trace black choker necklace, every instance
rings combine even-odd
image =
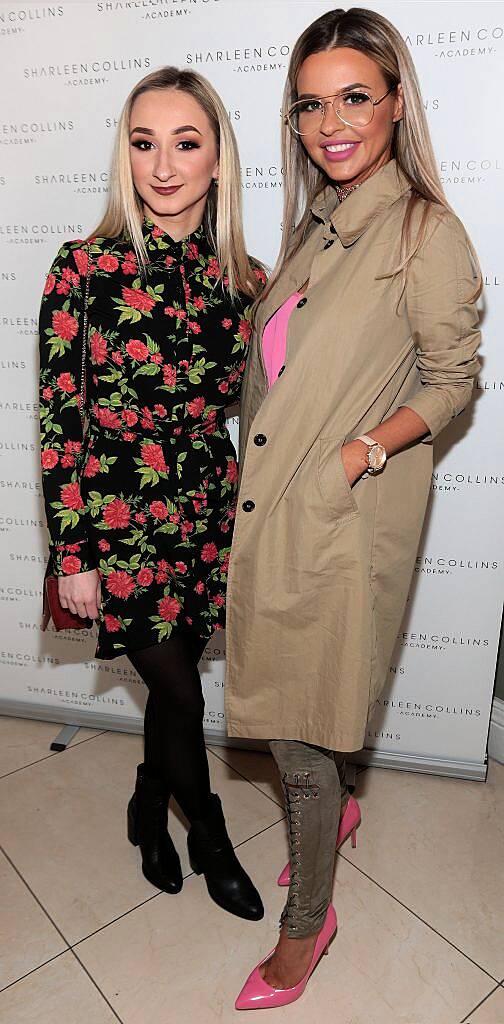
[[[348,186],[342,186],[335,182],[335,189],[338,199],[340,203],[363,183],[361,182]]]

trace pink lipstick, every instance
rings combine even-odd
[[[175,185],[173,186],[163,187],[151,186],[158,195],[167,196],[171,195],[177,192],[183,185]]]
[[[355,153],[361,141],[347,140],[330,141],[330,140],[321,145],[327,160],[331,162],[340,162],[349,158]]]

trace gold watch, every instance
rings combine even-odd
[[[368,460],[368,472],[373,475],[377,474],[383,470],[385,466],[387,458],[387,454],[384,446],[377,442],[371,437],[367,435],[362,435],[357,438],[368,446],[367,458]]]

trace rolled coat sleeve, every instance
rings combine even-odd
[[[429,428],[429,440],[437,435],[450,421],[462,411],[470,400],[475,376],[480,366],[476,353],[480,342],[479,316],[474,296],[478,282],[478,267],[464,227],[455,215],[444,210],[431,234],[411,262],[406,287],[406,308],[416,352],[420,383],[416,392],[402,404],[418,413]]]

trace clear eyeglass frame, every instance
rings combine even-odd
[[[384,95],[375,100],[364,90],[353,90],[334,94],[323,97],[313,97],[312,99],[322,103],[322,109],[319,123],[313,128],[306,132],[300,132],[293,122],[300,107],[307,100],[299,100],[291,105],[284,118],[284,124],[289,126],[292,131],[297,135],[303,137],[314,133],[320,130],[325,118],[327,104],[330,103],[334,112],[341,121],[351,127],[365,127],[373,120],[375,107],[379,105],[396,88],[396,84],[388,89]],[[357,123],[346,118],[342,115],[339,108],[335,107],[335,99],[341,100],[354,94],[365,96],[369,100],[370,106],[370,115],[367,121]]]

